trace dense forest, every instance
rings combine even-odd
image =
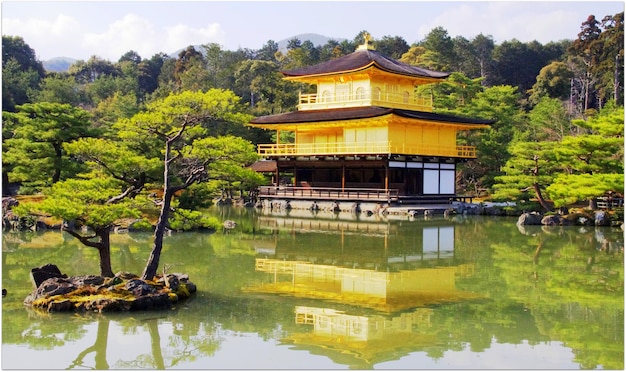
[[[296,110],[298,93],[312,88],[284,81],[279,71],[315,64],[351,53],[363,42],[364,29],[350,41],[330,41],[318,47],[308,40],[290,39],[284,52],[270,39],[259,49],[223,50],[217,43],[185,48],[174,59],[161,52],[147,59],[130,50],[114,62],[95,57],[75,62],[67,72],[47,72],[25,40],[19,36],[2,36],[3,60],[3,194],[53,194],[57,183],[106,177],[113,183],[99,187],[115,190],[136,184],[128,195],[138,194],[147,184],[163,186],[163,163],[153,164],[156,158],[163,160],[164,144],[172,152],[171,164],[184,158],[171,172],[186,189],[176,201],[189,208],[207,204],[207,200],[225,192],[244,191],[264,181],[255,176],[221,168],[227,157],[216,154],[190,155],[181,151],[195,140],[239,139],[212,147],[224,146],[222,153],[243,151],[227,147],[246,147],[248,152],[239,161],[254,161],[254,144],[271,142],[274,134],[245,126],[252,117]],[[624,13],[597,18],[592,15],[581,22],[580,33],[569,39],[549,43],[509,41],[496,44],[491,36],[479,34],[470,40],[462,37],[451,38],[445,29],[437,26],[420,41],[410,46],[401,36],[387,36],[371,41],[378,52],[406,63],[438,71],[453,72],[446,82],[424,88],[432,95],[436,112],[495,119],[496,123],[490,129],[462,135],[461,142],[478,147],[478,158],[464,164],[457,177],[457,193],[472,195],[486,193],[495,200],[517,200],[538,199],[546,208],[583,201],[610,191],[623,192]],[[165,115],[174,115],[184,107],[201,107],[193,113],[194,122],[179,121],[164,128]],[[171,142],[173,132],[185,128],[178,144]],[[193,168],[199,162],[206,166],[210,158],[215,169]],[[192,169],[203,174],[190,180]]]

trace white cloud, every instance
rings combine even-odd
[[[127,14],[122,18],[111,23],[105,32],[99,33],[90,32],[84,34],[81,46],[88,51],[90,55],[95,55],[109,60],[116,61],[125,53],[131,50],[135,51],[144,58],[148,58],[157,52],[159,36],[157,31],[151,22],[134,14]]]
[[[80,22],[91,22],[88,18],[78,20],[74,18],[61,14],[50,20],[45,20],[37,18],[21,19],[17,18],[3,18],[2,23],[2,35],[21,36],[28,45],[36,51],[39,60],[47,60],[54,57],[63,56],[86,60],[93,55],[115,62],[124,54],[131,50],[135,51],[143,58],[149,58],[160,52],[171,53],[190,45],[197,45],[215,42],[221,45],[225,38],[225,33],[218,22],[203,27],[195,28],[181,24],[170,27],[158,27],[149,20],[133,13],[129,13],[105,25],[104,31],[87,30],[87,26],[82,26]]]
[[[38,58],[43,59],[47,59],[60,55],[57,53],[61,50],[70,52],[75,51],[78,53],[79,41],[76,36],[81,34],[82,27],[76,19],[59,13],[53,20],[46,20],[34,18],[24,20],[17,18],[4,18],[2,21],[2,35],[18,36],[22,37],[27,44],[37,53]],[[67,55],[69,58],[73,55]]]
[[[165,34],[165,44],[170,52],[172,52],[178,49],[185,48],[190,45],[196,45],[212,43],[222,44],[225,38],[225,34],[219,23],[214,23],[202,28],[195,29],[182,24],[167,28]]]
[[[461,35],[469,39],[480,34],[493,36],[495,43],[517,39],[522,42],[529,42],[536,40],[543,44],[564,39],[575,39],[578,33],[576,26],[585,21],[573,10],[560,8],[556,2],[546,6],[540,2],[493,2],[484,4],[472,2],[449,8],[427,23],[422,24],[419,30],[423,38],[435,27],[443,27],[451,38]]]
[[[162,29],[158,29],[148,20],[133,14],[127,14],[122,18],[110,24],[104,33],[89,33],[85,34],[82,45],[94,54],[106,59],[115,61],[125,53],[131,50],[135,51],[143,58],[149,58],[156,53],[160,52],[171,53],[186,46],[202,44],[213,42],[221,42],[224,33],[218,24],[212,24],[202,28],[193,28],[182,24]]]

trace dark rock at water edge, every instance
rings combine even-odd
[[[541,225],[543,216],[540,214],[536,212],[527,212],[519,216],[517,223],[517,225]]]
[[[33,283],[35,288],[39,287],[45,280],[52,278],[59,278],[68,277],[63,275],[57,266],[52,264],[47,264],[45,265],[31,269],[31,279]]]
[[[92,275],[70,277],[61,273],[55,265],[48,264],[32,270],[51,274],[36,287],[24,300],[24,304],[38,310],[46,312],[62,312],[71,311],[75,312],[88,311],[104,312],[111,311],[126,311],[164,309],[171,308],[177,301],[190,297],[197,289],[186,274],[169,274],[164,277],[155,277],[153,281],[144,281],[132,273],[121,272],[112,278],[108,278]]]
[[[610,226],[611,224],[610,216],[609,215],[606,211],[601,210],[595,212],[595,217],[594,222],[596,226]]]
[[[571,223],[561,215],[557,214],[558,215],[550,215],[546,216],[541,219],[541,225],[548,226],[559,226],[568,225]]]

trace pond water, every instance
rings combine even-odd
[[[208,233],[175,233],[166,237],[159,270],[188,273],[199,292],[170,311],[121,313],[41,314],[23,306],[23,300],[33,288],[28,276],[31,268],[52,262],[70,276],[98,273],[97,251],[58,231],[3,233],[2,286],[9,291],[2,301],[2,369],[462,369],[624,369],[624,270],[623,231],[612,228],[578,227],[517,227],[513,218],[469,216],[418,218],[311,214],[307,211],[291,211],[282,215],[241,208],[211,208],[222,221],[235,220],[235,229]],[[112,270],[141,273],[150,251],[150,233],[113,234]]]

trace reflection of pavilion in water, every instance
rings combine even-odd
[[[455,252],[455,223],[443,220],[417,221],[407,221],[390,223],[368,219],[350,220],[342,219],[259,217],[259,228],[274,231],[270,240],[255,240],[253,244],[259,256],[287,261],[304,261],[309,263],[356,268],[391,271],[406,270],[423,267],[457,266],[461,263]]]
[[[480,296],[456,288],[457,278],[472,274],[472,266],[463,262],[464,253],[455,253],[455,226],[453,222],[439,220],[391,223],[362,220],[287,218],[260,218],[260,228],[274,230],[273,241],[255,242],[258,255],[256,259],[255,271],[265,274],[263,280],[247,287],[246,291],[287,296],[305,301],[307,306],[295,306],[295,322],[302,331],[292,333],[282,342],[312,353],[325,355],[336,362],[358,369],[370,369],[377,363],[397,359],[410,352],[431,349],[439,338],[437,329],[431,325],[432,305],[473,300]]]
[[[274,242],[266,241],[255,247],[262,257],[257,257],[255,271],[267,274],[262,282],[246,287],[246,291],[287,295],[300,298],[318,299],[390,313],[445,302],[455,302],[477,297],[456,288],[456,277],[471,273],[472,268],[455,257],[455,225],[444,221],[398,224],[333,221],[317,219],[287,219],[273,218],[259,221],[262,228],[272,228],[288,231],[292,234],[273,234]]]
[[[313,328],[307,331],[292,334],[282,342],[295,345],[294,349],[304,349],[316,354],[323,354],[335,361],[357,369],[372,369],[375,363],[398,359],[412,351],[427,350],[438,342],[437,330],[431,325],[432,308],[420,308],[391,317],[380,314],[367,316],[351,315],[335,309],[300,306],[296,306],[295,313],[296,324]]]

